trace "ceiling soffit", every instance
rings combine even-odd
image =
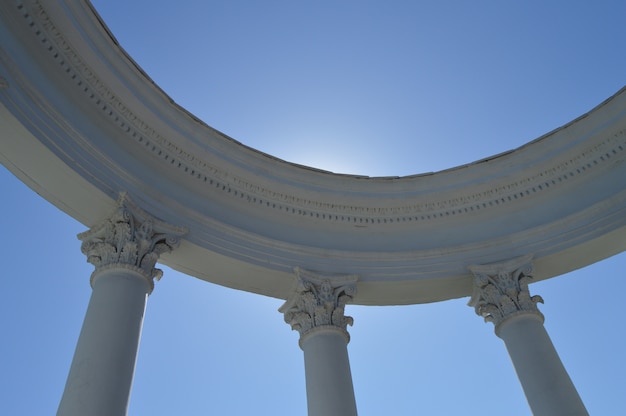
[[[289,274],[294,267],[358,274],[372,285],[451,278],[442,290],[461,297],[468,290],[464,282],[469,264],[497,261],[518,255],[535,254],[537,261],[555,265],[559,253],[567,253],[592,241],[602,242],[603,235],[626,226],[624,187],[626,136],[626,92],[621,91],[589,113],[563,127],[513,151],[445,171],[404,177],[374,178],[336,174],[291,164],[247,147],[209,127],[172,102],[122,50],[88,4],[78,2],[63,6],[26,1],[2,6],[6,44],[0,56],[0,69],[5,85],[0,91],[2,103],[32,136],[92,187],[91,192],[110,198],[112,204],[120,191],[126,191],[149,213],[189,229],[188,243],[234,260],[261,267],[268,276],[273,273]],[[253,286],[236,279],[224,284],[276,296],[283,296],[283,280],[264,289],[262,277]],[[89,211],[87,202],[83,208],[65,209],[89,226],[101,219],[102,208]],[[174,252],[165,260],[196,276],[214,280],[186,257],[183,265]],[[549,266],[541,279],[573,268]],[[68,198],[59,194],[49,198],[53,204]],[[594,254],[587,261],[595,261],[604,255]],[[362,303],[376,303],[375,299],[362,299]]]

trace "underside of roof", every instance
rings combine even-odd
[[[162,262],[184,273],[221,285],[285,299],[293,284],[295,267],[329,275],[359,275],[356,303],[381,305],[431,302],[470,295],[472,282],[468,266],[533,255],[537,280],[554,277],[626,250],[626,90],[622,90],[587,114],[515,150],[441,172],[401,177],[372,177],[341,175],[289,163],[245,146],[210,127],[174,103],[121,48],[88,2],[74,1],[65,4],[24,0],[0,5],[0,162],[40,195],[89,228],[110,214],[120,193],[125,191],[137,206],[165,222],[189,230],[180,247],[162,258]]]

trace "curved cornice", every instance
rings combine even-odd
[[[27,1],[2,6],[6,44],[0,52],[0,74],[6,81],[0,95],[6,110],[4,122],[24,126],[23,142],[42,144],[75,181],[88,181],[80,190],[95,201],[114,200],[121,189],[129,192],[149,213],[191,230],[186,243],[224,263],[253,265],[258,276],[254,281],[229,269],[220,279],[211,276],[202,260],[173,252],[165,261],[195,276],[234,287],[285,298],[294,267],[337,273],[361,274],[360,285],[377,287],[378,294],[360,290],[356,303],[410,303],[437,300],[469,294],[467,265],[534,253],[538,264],[550,264],[543,272],[538,269],[538,280],[568,271],[576,265],[555,266],[559,255],[585,247],[592,240],[605,245],[611,232],[626,227],[623,177],[626,172],[626,94],[624,90],[579,119],[515,150],[441,172],[401,177],[370,177],[334,174],[285,162],[245,146],[202,123],[168,98],[124,52],[88,3],[71,2],[63,6],[47,2]],[[67,203],[78,199],[77,192],[58,188],[48,199],[90,226],[106,208],[90,206],[90,202]],[[50,181],[61,173],[32,168],[38,175],[26,173],[35,189],[42,191],[38,174]],[[624,243],[605,251],[581,257],[576,263],[592,262],[626,248]],[[8,166],[27,149],[0,149]],[[411,287],[400,300],[397,288]],[[600,223],[605,234],[592,231]]]

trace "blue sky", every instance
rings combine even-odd
[[[287,160],[337,172],[376,175],[403,175],[441,170],[515,148],[583,114],[623,87],[626,72],[624,2],[425,2],[322,1],[316,2],[164,2],[101,0],[93,2],[116,37],[138,64],[176,101],[211,126],[252,147]],[[165,274],[149,299],[130,407],[130,415],[169,415],[242,414],[306,415],[302,352],[293,333],[277,311],[282,301],[219,287],[164,268]],[[433,415],[530,415],[503,343],[463,299],[433,304],[396,307],[348,307],[346,313],[355,319],[349,350],[359,415]],[[0,172],[4,234],[0,240],[4,272],[0,282],[0,315],[5,337],[0,346],[0,415],[50,415],[57,409],[90,293],[89,278],[92,268],[81,253],[76,234],[87,229],[33,193],[3,168]],[[626,256],[622,254],[587,268],[531,286],[531,292],[544,298],[545,325],[591,415],[626,414],[626,344],[623,320]]]

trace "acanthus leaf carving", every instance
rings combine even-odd
[[[349,335],[346,327],[353,324],[353,318],[344,314],[346,304],[350,303],[356,292],[356,286],[357,276],[350,275],[344,276],[326,276],[296,268],[295,270],[298,281],[296,289],[279,310],[284,314],[284,320],[300,333],[301,339],[316,328],[324,327],[339,330],[349,341]]]
[[[483,317],[485,321],[494,323],[497,332],[500,324],[510,317],[524,313],[535,314],[543,320],[543,316],[537,307],[537,303],[544,303],[540,295],[531,296],[528,286],[532,279],[534,272],[531,255],[496,264],[469,266],[470,271],[474,274],[474,288],[472,296],[468,304],[474,307],[477,314]]]
[[[155,267],[160,255],[171,251],[180,244],[180,237],[186,233],[185,229],[171,225],[153,218],[133,203],[125,193],[121,193],[115,211],[106,219],[89,230],[77,236],[82,241],[81,250],[87,257],[87,261],[95,266],[94,274],[103,268],[116,267],[130,268],[140,272],[152,286],[152,279],[159,279],[162,275],[162,271]]]

